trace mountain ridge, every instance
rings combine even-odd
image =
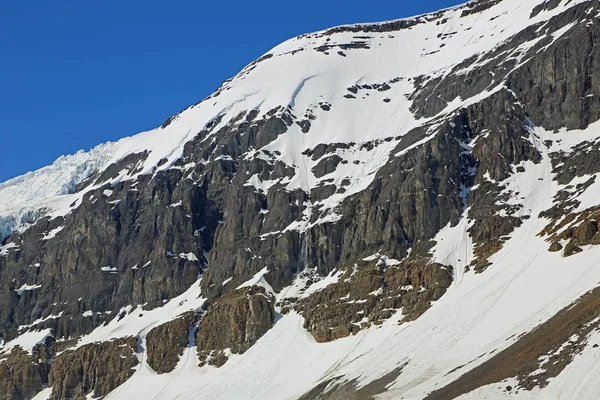
[[[576,320],[595,306],[595,288],[600,276],[594,267],[598,240],[596,187],[600,80],[596,74],[599,5],[592,1],[501,1],[474,2],[409,19],[332,28],[286,41],[252,63],[207,98],[168,119],[159,128],[59,160],[54,165],[0,185],[0,289],[1,365],[14,373],[0,376],[0,388],[16,398],[123,398],[134,394],[147,398],[423,398],[436,396],[558,398],[574,394],[593,399],[599,392],[585,367],[597,337],[594,318],[567,324],[556,343],[542,344],[537,333],[558,322]],[[519,345],[533,355],[521,369],[505,360]],[[581,378],[591,385],[583,394],[563,377]],[[471,376],[482,377],[475,386],[463,384]],[[560,367],[544,368],[549,359]]]

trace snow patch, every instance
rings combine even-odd
[[[29,291],[37,289],[43,287],[40,285],[33,285],[23,284],[19,289],[15,289],[15,290],[20,297],[22,295],[24,291]]]
[[[264,276],[269,273],[268,267],[264,267],[262,270],[257,273],[249,280],[243,283],[236,288],[236,290],[243,289],[241,288],[256,286],[265,288],[267,293],[274,293],[272,288],[266,280]]]

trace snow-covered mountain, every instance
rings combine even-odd
[[[595,0],[481,0],[435,13],[396,21],[338,27],[288,40],[252,63],[207,98],[170,118],[159,128],[59,159],[52,165],[0,184],[0,390],[7,398],[304,399],[420,399],[481,398],[596,399],[600,394],[598,356],[600,313],[599,229],[600,191],[595,179],[600,170],[600,3]]]

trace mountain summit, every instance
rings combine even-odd
[[[288,40],[246,67],[209,97],[168,119],[159,128],[56,160],[55,164],[0,184],[0,398],[13,399],[453,399],[597,399],[600,395],[598,348],[600,344],[600,187],[596,182],[600,169],[600,5],[597,0],[481,0],[417,17],[380,23],[342,26]]]

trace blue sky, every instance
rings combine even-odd
[[[89,1],[71,0],[0,0],[0,182],[51,163],[59,156],[156,127],[168,117],[210,94],[226,79],[282,41],[300,34],[346,23],[389,20],[435,10],[465,2],[458,0],[305,0],[301,2],[265,0],[258,1],[118,0]]]

